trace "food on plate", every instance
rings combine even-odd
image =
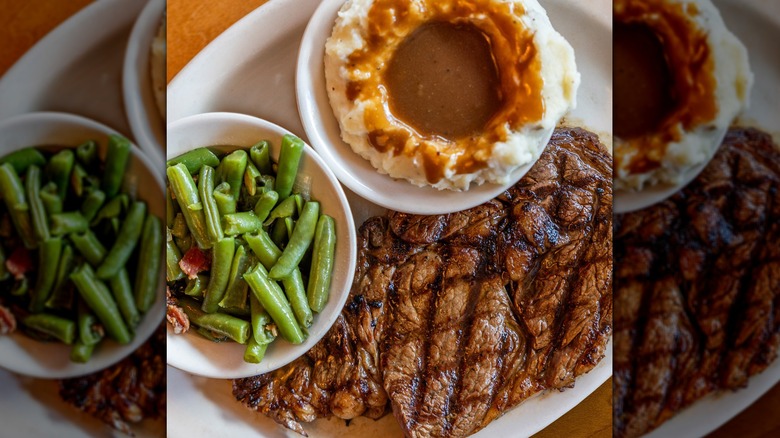
[[[129,436],[133,436],[132,425],[147,419],[164,417],[166,408],[165,332],[162,325],[148,341],[119,363],[99,372],[79,377],[60,381],[60,395],[65,402],[92,416],[97,418],[118,431]]]
[[[574,107],[580,79],[572,48],[564,38],[554,30],[545,11],[536,0],[421,1],[403,0],[351,0],[344,3],[325,47],[325,75],[330,103],[340,126],[342,139],[380,172],[422,186],[432,186],[439,189],[467,190],[471,184],[493,183],[508,184],[513,171],[538,157],[562,116]]]
[[[614,189],[633,191],[656,185],[675,185],[683,182],[690,171],[702,165],[714,155],[733,119],[747,106],[753,79],[746,48],[726,27],[719,12],[710,0],[614,0],[614,49],[615,117],[614,121],[616,177]]]
[[[750,376],[759,373],[775,360],[780,346],[780,325],[777,315],[780,298],[780,227],[780,151],[769,135],[754,129],[735,128],[730,130],[716,155],[694,182],[668,200],[643,210],[617,216],[615,232],[615,283],[614,436],[619,437],[640,436],[657,427],[683,409],[711,392],[737,389],[748,385]]]
[[[278,163],[272,163],[269,153],[270,143],[262,141],[248,149],[238,149],[220,158],[208,148],[197,148],[169,161],[167,171],[169,184],[167,278],[169,284],[167,317],[175,333],[185,333],[193,324],[201,335],[216,342],[228,340],[247,345],[244,360],[251,363],[260,363],[268,347],[278,335],[294,344],[300,344],[307,338],[315,313],[320,313],[328,301],[335,254],[336,232],[333,218],[320,212],[320,203],[309,198],[307,182],[295,182],[304,146],[303,140],[287,134],[282,139]]]
[[[155,100],[159,112],[163,120],[166,120],[166,67],[167,45],[166,27],[167,19],[166,15],[164,14],[160,25],[157,32],[154,37],[150,50],[150,72]]]
[[[612,220],[611,157],[595,135],[576,128],[557,130],[539,160],[521,180],[496,199],[466,211],[438,216],[418,216],[392,212],[366,221],[359,231],[357,272],[346,305],[328,334],[305,355],[275,372],[233,381],[233,393],[238,400],[300,434],[306,434],[301,423],[333,415],[346,420],[361,416],[377,419],[387,413],[388,404],[407,436],[464,436],[473,434],[527,398],[544,389],[562,389],[574,385],[576,377],[591,370],[604,356],[612,324]]]
[[[0,158],[0,191],[3,201],[0,207],[0,261],[3,265],[0,277],[0,311],[4,315],[6,335],[16,326],[35,339],[55,340],[72,346],[71,361],[87,362],[106,335],[121,344],[130,343],[143,316],[154,305],[162,261],[162,225],[160,219],[148,212],[146,202],[133,199],[134,185],[125,175],[132,147],[128,140],[114,134],[109,138],[105,160],[99,156],[97,142],[88,141],[75,148],[25,148]]]

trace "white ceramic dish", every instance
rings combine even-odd
[[[168,87],[168,117],[171,122],[189,115],[214,111],[233,111],[253,115],[287,127],[298,136],[305,136],[295,98],[295,76],[298,48],[306,25],[320,1],[316,0],[273,0],[244,17],[205,48],[175,77]],[[609,136],[603,134],[611,131],[611,2],[607,0],[590,0],[578,2],[553,0],[543,2],[553,24],[574,47],[582,78],[577,107],[566,123],[585,126],[601,135],[602,141],[609,144]],[[230,382],[195,377],[169,367],[168,436],[175,438],[206,436],[283,437],[293,435],[262,415],[247,409],[232,398]],[[495,421],[475,436],[480,437],[509,436],[529,436],[544,428],[580,402],[611,376],[612,349],[610,344],[605,358],[590,372],[578,378],[574,388],[561,392],[539,394]],[[402,432],[391,415],[378,421],[362,418],[353,419],[348,426],[336,419],[316,421],[305,426],[310,436],[373,437],[400,436]],[[384,212],[383,208],[345,189],[357,226],[369,217]]]
[[[390,209],[415,214],[443,214],[467,209],[481,204],[497,196],[522,178],[538,159],[542,151],[533,154],[532,161],[512,171],[507,183],[502,185],[489,183],[478,185],[474,184],[466,191],[441,190],[431,187],[418,187],[405,180],[393,178],[377,171],[370,162],[354,152],[348,144],[342,140],[338,121],[334,114],[328,97],[324,71],[324,60],[325,42],[330,37],[334,24],[344,0],[324,0],[313,14],[302,37],[298,57],[296,75],[296,91],[299,113],[310,142],[343,184],[365,199]]]
[[[160,324],[164,314],[164,284],[161,269],[160,284],[155,304],[142,319],[131,342],[126,345],[121,345],[109,339],[103,342],[85,365],[69,361],[71,347],[60,343],[45,343],[33,340],[19,332],[9,336],[0,336],[0,366],[16,373],[39,378],[65,378],[91,373],[110,366],[128,355],[145,342]],[[106,126],[82,117],[63,113],[39,112],[12,117],[0,122],[0,151],[11,152],[29,146],[46,145],[60,145],[68,147],[75,147],[87,140],[92,139],[100,143],[99,154],[104,157],[109,135],[117,132]],[[146,202],[150,212],[164,218],[164,191],[159,168],[134,146],[131,160],[128,166],[124,186],[135,192],[136,198]]]
[[[44,37],[20,58],[0,79],[0,120],[13,115],[34,111],[65,111],[86,116],[110,126],[125,135],[131,136],[122,101],[121,76],[124,51],[134,21],[146,3],[145,0],[101,0],[92,3],[64,22]],[[61,401],[57,381],[28,378],[0,369],[0,407],[4,436],[54,436],[72,438],[85,438],[97,436],[121,436],[99,420],[68,405]],[[158,437],[164,434],[164,420],[144,420],[133,427],[137,437]]]
[[[776,85],[779,79],[780,63],[780,55],[774,46],[770,45],[767,41],[775,41],[780,31],[780,3],[760,0],[747,1],[725,0],[712,0],[719,9],[726,25],[748,48],[749,61],[755,77],[755,81],[749,101],[750,105],[734,124],[739,125],[755,126],[774,134],[775,142],[780,138],[780,127],[778,123],[778,108],[777,103],[780,98],[780,88]],[[696,178],[708,163],[709,159],[702,164],[688,170],[678,185],[661,185],[647,188],[639,192],[625,191],[614,191],[614,210],[616,214],[639,210],[663,201],[678,192]],[[724,129],[720,139],[727,134]]]
[[[336,178],[317,154],[307,145],[300,163],[297,180],[310,182],[311,198],[320,202],[322,214],[328,214],[335,219],[337,239],[334,268],[329,300],[323,311],[316,315],[306,341],[298,346],[281,339],[276,340],[269,346],[264,358],[258,365],[243,361],[244,345],[233,343],[214,343],[192,332],[181,335],[174,334],[172,328],[168,324],[167,349],[167,360],[169,364],[187,372],[213,378],[234,378],[251,376],[271,371],[287,364],[305,353],[324,336],[338,316],[347,298],[354,274],[356,258],[356,231],[347,199]],[[261,140],[271,141],[271,158],[277,160],[282,136],[290,132],[281,127],[254,117],[231,113],[207,113],[184,118],[170,124],[168,130],[168,159],[174,158],[192,149],[220,145],[215,149],[226,152],[241,148],[248,148]]]
[[[124,59],[122,83],[124,102],[125,108],[132,132],[137,144],[147,153],[154,157],[163,158],[166,134],[165,129],[165,123],[156,104],[151,75],[151,46],[161,24],[166,4],[165,0],[149,0],[134,24],[133,28],[128,41]]]

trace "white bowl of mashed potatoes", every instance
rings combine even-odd
[[[746,48],[726,27],[718,10],[710,0],[616,0],[614,4],[615,66],[615,112],[614,129],[616,212],[620,213],[643,208],[671,196],[695,178],[715,154],[732,122],[747,106],[753,79]]]
[[[545,147],[558,121],[575,106],[580,78],[570,44],[553,29],[545,11],[536,0],[522,1],[484,0],[466,3],[455,1],[361,0],[325,0],[310,20],[300,48],[297,75],[298,106],[309,140],[344,185],[364,198],[390,209],[419,214],[441,214],[469,208],[491,199],[519,180],[532,166]]]

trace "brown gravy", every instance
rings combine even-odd
[[[393,56],[385,73],[385,79],[391,113],[397,118],[425,136],[438,136],[451,140],[479,134],[502,105],[498,73],[489,40],[483,32],[471,24],[456,24],[441,21],[427,23],[414,31],[400,44]]]
[[[627,24],[616,22],[613,29],[613,56],[614,112],[613,131],[619,137],[629,139],[650,133],[656,130],[676,105],[672,92],[674,85],[662,44],[657,35],[648,27],[639,23]]]

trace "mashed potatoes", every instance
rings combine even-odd
[[[493,183],[506,185],[515,169],[534,160],[543,150],[559,120],[575,106],[580,77],[576,67],[573,49],[563,37],[554,30],[544,10],[536,0],[475,0],[468,2],[456,0],[350,0],[342,7],[332,33],[326,44],[325,73],[330,103],[339,122],[343,140],[379,171],[421,186],[429,185],[441,189],[466,190],[472,184]],[[481,37],[495,66],[470,65],[480,54],[468,55],[469,51],[478,51]],[[482,81],[491,75],[495,77],[495,87]],[[468,54],[457,60],[458,49]]]
[[[739,112],[747,106],[753,77],[749,67],[746,49],[726,27],[718,11],[710,0],[616,0],[614,4],[616,44],[620,44],[631,32],[642,32],[641,25],[656,37],[668,65],[667,82],[662,77],[651,92],[642,87],[652,86],[632,76],[622,78],[616,77],[616,100],[615,145],[616,169],[615,190],[640,190],[644,187],[662,184],[676,185],[691,177],[690,172],[708,161],[714,154],[722,141],[729,126]],[[637,110],[636,118],[651,119],[656,108],[665,107],[658,111],[658,122],[653,126],[633,131],[618,122],[626,111]],[[667,103],[648,103],[646,98],[642,108],[620,108],[623,99],[634,99],[643,92],[652,93],[650,100],[666,94]],[[644,57],[621,64],[621,47],[615,46],[616,74],[625,74],[624,70],[632,70],[631,62],[644,62],[651,50],[644,50]],[[634,73],[643,74],[657,66],[648,64]],[[625,91],[620,91],[621,80],[626,84]]]

